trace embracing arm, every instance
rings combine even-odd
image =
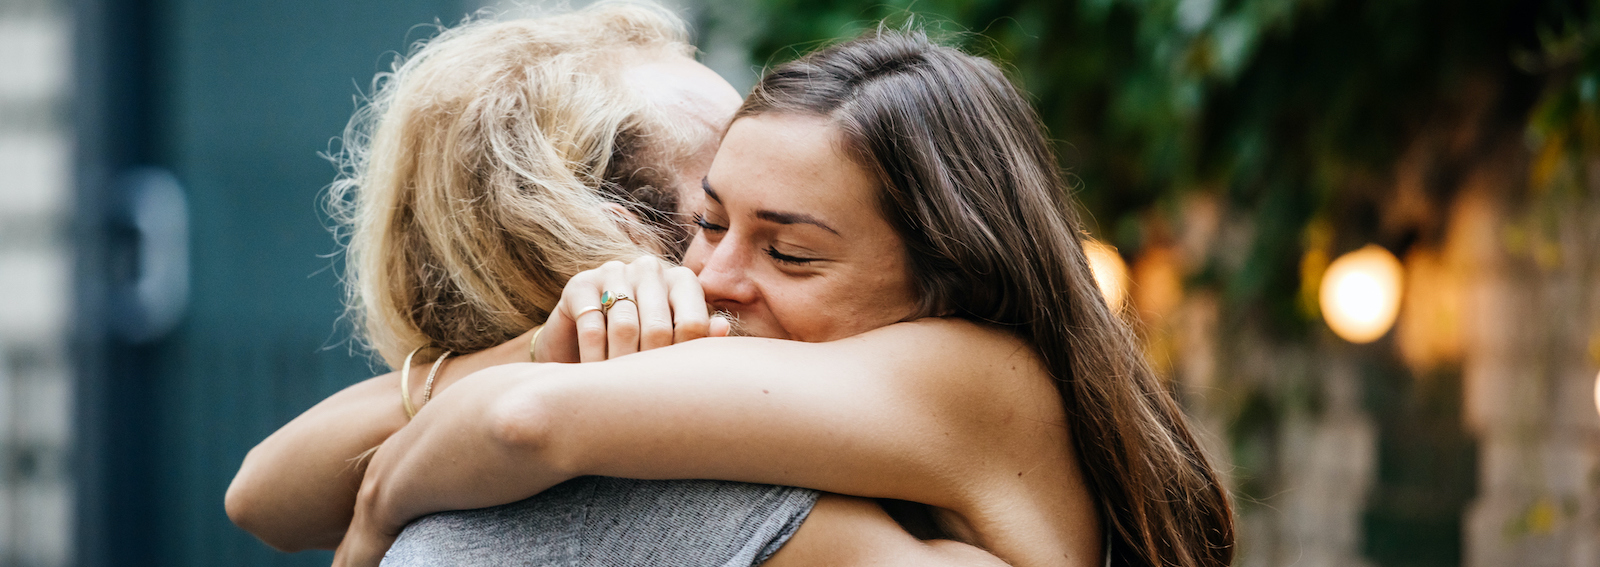
[[[393,372],[346,388],[290,422],[250,451],[225,496],[227,513],[236,524],[278,549],[289,551],[337,546],[346,534],[364,472],[356,458],[379,445],[408,423],[399,399],[398,377]],[[538,338],[539,360],[572,362],[596,360],[727,333],[727,320],[706,313],[704,297],[692,272],[645,256],[629,264],[611,262],[573,277]],[[494,348],[451,359],[444,366],[433,391],[440,395],[462,376],[495,365],[529,361],[528,344],[535,334],[531,331]],[[625,306],[612,312],[609,322],[597,305],[601,287],[622,278],[645,282],[633,288],[646,307]],[[410,384],[414,395],[419,395],[427,370],[425,363],[412,372]]]
[[[1013,420],[1032,418],[1027,408],[1007,403],[1018,395],[998,390],[1023,387],[1031,381],[1007,379],[1033,369],[1032,350],[1003,332],[959,321],[925,321],[891,326],[848,339],[820,344],[749,338],[704,340],[594,364],[499,367],[469,378],[424,411],[377,453],[367,477],[352,533],[366,529],[389,538],[413,518],[436,511],[480,507],[520,500],[574,476],[593,474],[649,479],[708,478],[793,485],[860,496],[905,499],[961,512],[979,486],[971,479],[1010,477],[987,473],[1018,466]],[[1051,395],[1040,404],[1059,404]]]
[[[400,401],[397,371],[354,384],[317,404],[261,442],[249,452],[228,489],[225,500],[226,512],[234,523],[278,550],[332,549],[340,543],[349,524],[364,470],[357,457],[381,443],[409,422]],[[434,387],[439,395],[460,377],[494,364],[527,361],[526,338],[484,351],[447,360]],[[412,394],[417,397],[429,365],[418,365],[411,374]]]
[[[363,451],[376,446],[406,423],[406,413],[399,407],[397,377],[393,374],[372,378],[349,387],[316,405],[250,450],[226,493],[225,508],[232,522],[281,552],[338,546],[348,525],[362,473],[355,460]]]

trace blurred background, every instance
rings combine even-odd
[[[764,66],[872,26],[878,18],[914,22],[957,44],[1003,61],[1035,101],[1089,216],[1098,274],[1192,414],[1237,497],[1243,566],[1600,566],[1600,43],[1600,6],[1591,0],[933,0],[868,3],[833,0],[680,0],[671,5],[693,25],[703,60],[743,90]],[[352,348],[339,318],[338,257],[318,199],[336,172],[324,158],[371,80],[411,43],[485,5],[473,0],[8,0],[0,6],[0,566],[327,565],[330,553],[277,554],[227,522],[221,495],[248,448],[319,399],[380,370]]]

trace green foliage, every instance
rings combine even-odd
[[[1281,350],[1304,353],[1318,318],[1315,281],[1330,258],[1374,241],[1403,256],[1411,245],[1439,246],[1448,206],[1474,167],[1516,171],[1523,155],[1507,157],[1506,146],[1531,157],[1527,182],[1506,197],[1520,208],[1506,244],[1550,267],[1562,258],[1556,227],[1595,186],[1592,164],[1600,157],[1600,4],[1590,0],[928,0],[865,5],[841,1],[765,0],[766,30],[753,49],[753,60],[775,64],[826,42],[854,36],[886,19],[892,28],[911,22],[954,44],[1001,61],[1036,103],[1091,220],[1090,231],[1131,256],[1175,240],[1172,228],[1185,201],[1198,195],[1222,204],[1223,230],[1200,265],[1187,265],[1188,286],[1211,288],[1224,300],[1220,325],[1223,382],[1207,401],[1223,419],[1242,511],[1285,490],[1285,424],[1317,411],[1322,378],[1275,363],[1267,370],[1245,350],[1273,347],[1261,341],[1300,343]],[[1462,514],[1476,487],[1474,442],[1462,425],[1459,370],[1426,377],[1412,377],[1389,348],[1346,355],[1363,359],[1369,412],[1379,429],[1377,480],[1363,517],[1367,558],[1390,567],[1459,564]],[[1396,215],[1400,200],[1425,209]],[[1401,181],[1407,167],[1417,180]]]
[[[1009,65],[1020,84],[1031,93],[1067,167],[1080,182],[1079,197],[1094,220],[1093,232],[1131,254],[1160,233],[1160,217],[1189,192],[1210,192],[1228,203],[1228,218],[1251,229],[1239,260],[1191,268],[1195,284],[1219,287],[1233,312],[1260,319],[1279,331],[1303,330],[1308,314],[1295,306],[1308,225],[1335,226],[1332,254],[1375,241],[1401,253],[1411,242],[1435,238],[1426,227],[1382,227],[1377,218],[1393,192],[1392,167],[1407,146],[1444,109],[1463,107],[1484,91],[1493,100],[1482,130],[1526,129],[1531,140],[1557,154],[1567,186],[1582,187],[1576,156],[1597,152],[1596,101],[1600,83],[1600,10],[1585,0],[1482,0],[1465,2],[1441,0],[956,0],[894,1],[868,5],[838,0],[765,0],[765,35],[752,49],[755,61],[776,63],[828,41],[854,36],[886,19],[895,27],[910,22]],[[1433,205],[1443,207],[1454,188],[1448,171],[1429,181]],[[1534,184],[1559,180],[1554,172]]]

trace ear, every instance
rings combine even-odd
[[[648,246],[654,243],[645,235],[640,233],[640,228],[644,225],[644,221],[637,215],[619,203],[608,203],[602,206],[607,213],[621,226],[635,244]]]

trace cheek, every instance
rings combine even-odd
[[[904,320],[913,315],[917,306],[916,288],[913,284],[905,266],[899,265],[892,268],[887,267],[876,274],[877,278],[873,285],[870,299],[862,307],[863,311],[872,313],[884,325]]]
[[[919,304],[916,288],[906,262],[897,259],[880,262],[879,269],[873,271],[864,278],[868,283],[858,294],[859,309],[862,315],[875,323],[872,328],[883,326],[906,320],[914,315]]]
[[[902,321],[914,313],[917,303],[909,277],[885,277],[885,272],[900,274],[903,270],[871,270],[830,281],[817,281],[793,288],[781,296],[768,293],[768,306],[794,339],[808,341],[825,341],[841,339]]]
[[[788,339],[806,342],[821,342],[842,338],[850,334],[839,329],[855,317],[850,313],[852,306],[842,303],[840,297],[824,287],[804,284],[787,286],[780,291],[768,286],[764,296],[765,309],[770,315],[773,323],[780,327]]]

